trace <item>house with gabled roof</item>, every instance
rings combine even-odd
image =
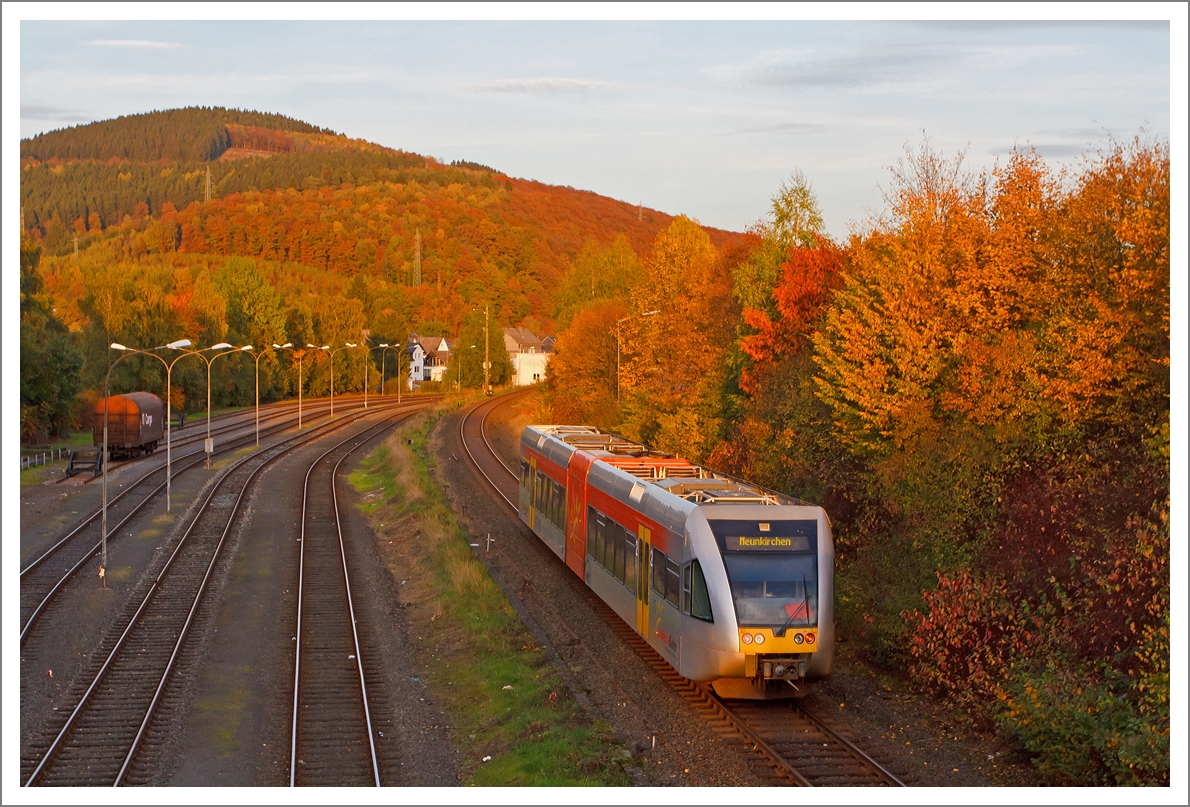
[[[503,331],[506,350],[514,367],[514,371],[511,383],[516,386],[527,386],[544,380],[545,368],[550,356],[543,349],[542,340],[524,327],[509,328],[505,327]]]
[[[438,336],[422,336],[415,333],[410,334],[406,351],[409,363],[410,373],[407,385],[410,391],[425,381],[441,381],[445,375],[451,356],[451,351],[447,338]]]

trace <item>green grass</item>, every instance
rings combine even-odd
[[[610,727],[588,715],[574,700],[557,669],[551,666],[469,545],[469,538],[458,525],[422,456],[441,410],[419,416],[366,458],[350,480],[363,497],[362,505],[386,547],[388,538],[418,541],[409,567],[401,570],[410,585],[401,587],[402,597],[412,597],[415,607],[405,608],[423,660],[429,664],[428,683],[452,720],[461,776],[465,784],[484,786],[624,786],[632,783],[616,758],[617,742]]]

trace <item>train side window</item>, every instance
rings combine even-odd
[[[691,607],[691,577],[692,563],[688,563],[683,567],[682,574],[682,588],[681,609],[683,613],[689,614]]]
[[[609,531],[611,538],[613,561],[613,565],[609,568],[615,578],[622,583],[624,580],[624,567],[625,563],[623,533],[622,529],[617,525],[612,524]]]
[[[637,563],[637,536],[624,528],[623,532],[624,540],[624,556],[625,560],[623,577],[621,579],[624,584],[632,591],[636,590],[635,584],[636,576],[635,572]]]
[[[520,462],[520,486],[528,490],[530,483],[530,467],[528,462],[522,459]]]
[[[586,546],[587,555],[594,560],[598,560],[595,547],[595,540],[596,534],[595,529],[594,508],[588,507]]]
[[[655,592],[662,597],[665,597],[665,578],[664,574],[665,564],[665,555],[658,548],[654,547],[652,554],[652,587]]]
[[[609,568],[607,540],[607,530],[606,521],[603,515],[596,511],[592,511],[595,513],[596,527],[597,562],[606,569]]]
[[[709,600],[709,595],[704,576],[698,561],[694,560],[691,564],[691,584],[690,595],[691,601],[690,612],[691,616],[713,623],[713,616]]]
[[[680,569],[679,564],[666,556],[664,564],[664,572],[666,580],[665,596],[668,601],[676,607],[679,607],[679,579]]]
[[[555,491],[555,525],[560,528],[564,528],[565,522],[565,492],[565,486],[558,483],[554,483]]]

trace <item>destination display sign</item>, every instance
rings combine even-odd
[[[811,548],[809,539],[803,536],[767,536],[763,535],[751,536],[730,536],[725,536],[725,547],[726,551],[775,549],[797,551],[809,551]]]
[[[818,523],[814,520],[778,521],[765,522],[752,520],[707,520],[722,552],[750,551],[799,552],[816,552]]]

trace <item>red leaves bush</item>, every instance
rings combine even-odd
[[[901,614],[908,624],[906,632],[912,671],[915,677],[958,702],[968,704],[990,701],[1017,658],[1027,655],[1037,644],[1044,626],[1041,618],[1013,602],[1006,581],[996,576],[979,577],[966,570],[951,576],[937,573],[939,588],[922,595],[924,610],[906,611]]]

